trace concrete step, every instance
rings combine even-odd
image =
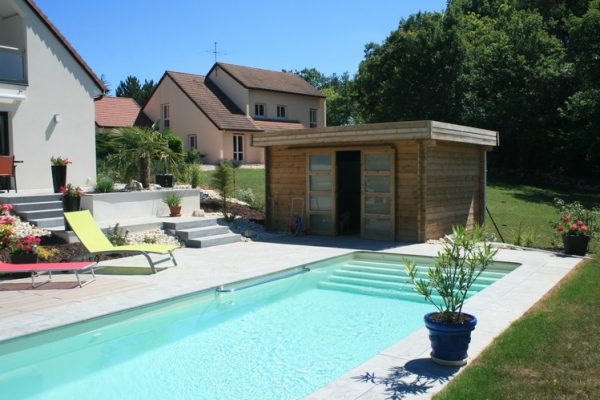
[[[179,220],[167,221],[163,222],[163,226],[165,230],[175,230],[177,231],[189,229],[198,228],[217,225],[218,218],[194,218],[189,220],[177,221]]]
[[[196,239],[189,240],[186,244],[187,248],[188,247],[202,248],[215,246],[232,243],[236,243],[241,241],[241,235],[232,233],[226,233],[228,234],[217,235]]]
[[[56,217],[57,218],[43,218],[31,220],[29,222],[41,228],[63,227],[64,225],[64,218],[61,216],[60,218]]]
[[[220,225],[213,225],[211,226],[206,226],[198,228],[185,229],[176,231],[176,235],[183,240],[186,241],[199,238],[230,233],[230,229],[226,226]]]
[[[58,208],[56,209],[36,210],[19,212],[18,214],[21,219],[26,221],[30,221],[48,218],[63,218],[63,208]]]
[[[55,209],[62,208],[62,201],[47,201],[43,202],[20,203],[14,204],[14,208],[15,212],[20,213],[26,211],[42,210],[51,209]]]
[[[25,203],[43,202],[54,201],[61,201],[63,195],[59,193],[55,194],[53,193],[51,194],[41,194],[19,195],[21,194],[13,195],[0,195],[0,203],[6,204],[7,203],[13,204],[13,205]]]

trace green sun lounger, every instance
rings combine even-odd
[[[172,253],[172,251],[180,247],[176,245],[143,244],[115,246],[109,241],[95,221],[88,209],[83,211],[65,212],[64,215],[77,237],[91,255],[95,255],[111,253],[122,253],[141,254],[145,256],[150,266],[152,273],[156,273],[156,265],[163,262],[171,260],[176,267],[177,263]],[[151,259],[150,254],[168,254],[169,257],[156,261]]]

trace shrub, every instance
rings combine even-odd
[[[124,245],[128,242],[126,240],[128,231],[123,231],[119,226],[118,222],[113,228],[109,226],[105,235],[112,244],[116,246]]]
[[[470,233],[464,226],[454,226],[453,231],[453,243],[445,245],[435,258],[435,265],[427,269],[428,280],[418,277],[418,268],[415,262],[406,260],[405,264],[408,276],[416,291],[424,296],[425,300],[429,302],[437,308],[443,321],[455,323],[461,321],[462,308],[470,287],[481,274],[492,263],[497,251],[492,249],[485,241],[480,246],[478,242],[483,239],[483,229],[476,225]],[[442,302],[435,299],[434,295],[440,295]]]
[[[245,188],[247,189],[239,189],[235,191],[234,197],[252,206],[255,202],[255,196],[253,190],[249,188]]]
[[[163,202],[170,207],[176,207],[181,205],[182,197],[181,195],[174,193],[169,193],[163,198]]]
[[[96,184],[94,187],[94,192],[99,193],[108,193],[113,192],[115,191],[114,186],[114,180],[109,176],[104,175],[100,175],[97,180]]]
[[[195,165],[191,167],[190,172],[190,183],[192,188],[196,188],[199,186],[201,177],[201,169],[197,166]]]
[[[190,149],[185,153],[185,157],[184,158],[186,163],[190,164],[194,164],[201,163],[203,159],[206,155],[201,153],[196,149]]]
[[[226,221],[231,222],[235,217],[235,215],[229,211],[228,199],[232,196],[234,191],[233,168],[229,162],[220,162],[216,168],[212,178],[212,185],[222,198],[222,212]]]

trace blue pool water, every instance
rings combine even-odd
[[[168,302],[93,320],[0,344],[0,391],[2,398],[20,399],[297,399],[306,396],[422,326],[422,316],[433,307],[422,302],[402,300],[394,295],[396,291],[410,291],[410,287],[399,281],[403,267],[396,257],[381,259],[364,252],[312,265],[310,272],[229,293],[210,291]],[[385,286],[385,268],[399,290]],[[353,290],[351,286],[361,283],[360,278],[368,281],[362,289]],[[354,274],[348,281],[343,268],[349,268]],[[343,280],[340,286],[334,287],[341,271]],[[498,278],[511,269],[500,268]],[[370,285],[372,292],[363,294]]]

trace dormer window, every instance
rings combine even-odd
[[[267,114],[265,112],[266,108],[265,104],[260,103],[256,103],[255,106],[255,111],[254,115],[258,117],[263,117]]]
[[[277,108],[277,118],[284,119],[288,118],[287,117],[287,112],[286,108],[288,108],[284,105],[278,105]]]

